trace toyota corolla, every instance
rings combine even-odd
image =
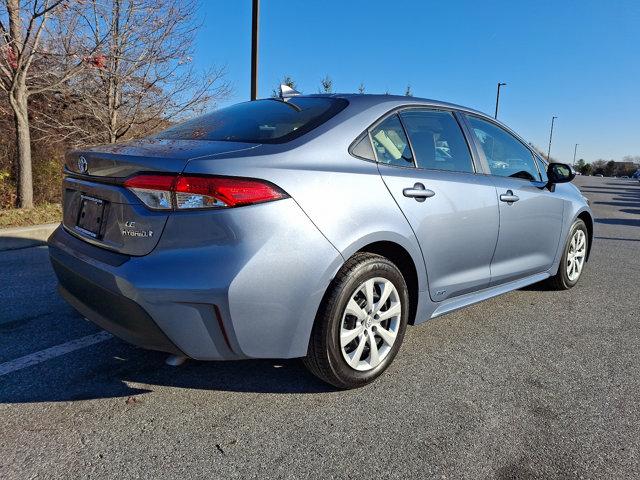
[[[542,281],[554,289],[569,289],[577,283],[587,261],[593,235],[593,217],[585,198],[571,182],[575,174],[568,165],[546,162],[513,131],[485,114],[456,105],[417,98],[382,95],[294,95],[237,104],[172,127],[152,137],[128,143],[95,147],[68,153],[65,166],[63,223],[49,239],[50,255],[62,296],[87,319],[132,344],[199,360],[302,357],[311,372],[338,388],[359,387],[375,379],[391,364],[401,345],[407,324],[414,325],[500,294]]]

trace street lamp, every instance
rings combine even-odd
[[[550,162],[550,152],[551,148],[553,131],[554,127],[554,122],[556,118],[559,118],[556,116],[552,116],[552,120],[551,125],[549,142],[547,158],[547,161]]]
[[[573,161],[573,165],[575,168],[576,158],[577,148],[579,144],[577,143],[576,142],[574,149]]]
[[[497,119],[499,102],[500,92],[501,86],[505,86],[508,84],[504,83],[498,83],[497,86],[497,92],[495,109],[495,113],[494,118]]]
[[[252,5],[252,29],[251,52],[251,89],[250,94],[251,100],[257,100],[258,78],[258,49],[259,17],[259,0],[253,0]]]

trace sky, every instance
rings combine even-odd
[[[546,153],[552,116],[556,116],[551,156],[561,161],[572,163],[575,143],[579,144],[576,156],[590,162],[600,158],[620,160],[624,155],[640,155],[640,0],[473,1],[467,0],[260,0],[259,98],[269,96],[285,74],[293,77],[302,93],[317,93],[323,76],[330,75],[336,92],[356,92],[362,82],[367,93],[403,94],[409,84],[415,96],[451,102],[494,114],[497,82],[508,83],[501,89],[499,119]],[[197,69],[224,66],[234,92],[222,105],[249,100],[250,80],[251,0],[201,0],[198,16],[202,24],[197,36],[193,60]]]

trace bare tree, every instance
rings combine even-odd
[[[82,96],[77,115],[65,125],[66,130],[83,132],[85,141],[114,143],[120,140],[147,135],[173,122],[215,106],[216,102],[228,95],[231,89],[224,78],[224,69],[213,67],[201,74],[191,65],[195,35],[199,25],[196,21],[196,2],[187,0],[90,0],[86,14],[93,27],[91,44],[96,52],[89,61],[95,68],[84,72],[77,80],[78,86],[89,93]]]
[[[413,93],[410,84],[408,84],[406,88],[405,93],[404,95],[409,97],[413,97]]]
[[[363,82],[361,82],[358,88],[359,95],[360,94],[364,94],[365,92],[365,86]]]
[[[81,35],[76,29],[66,29],[64,38],[60,38],[56,50],[46,51],[41,48],[49,26],[57,22],[57,15],[64,11],[81,7],[81,3],[72,4],[67,0],[1,0],[0,19],[0,90],[6,94],[14,117],[16,139],[19,207],[31,208],[33,204],[33,190],[31,152],[31,137],[28,100],[31,95],[39,94],[56,89],[82,71],[86,65],[85,58],[93,53],[82,48]]]

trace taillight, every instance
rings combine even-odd
[[[176,180],[176,176],[172,175],[140,175],[127,179],[124,183],[125,187],[131,190],[144,204],[153,209],[164,210],[168,210],[172,209],[172,192],[173,186]]]
[[[228,208],[266,202],[286,198],[287,194],[276,186],[268,182],[262,180],[228,177],[177,175],[141,174],[126,180],[123,185],[131,190],[142,202],[150,208],[159,210],[180,209]]]

